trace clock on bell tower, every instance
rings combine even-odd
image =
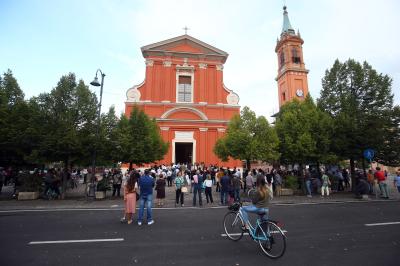
[[[290,23],[286,6],[283,6],[283,25],[281,34],[277,41],[275,51],[278,57],[278,74],[276,79],[278,84],[279,104],[280,108],[284,104],[296,98],[302,100],[308,95],[308,86],[307,75],[309,71],[305,67],[303,56],[302,45],[304,42],[300,35],[299,30],[296,34]]]

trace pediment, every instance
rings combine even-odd
[[[146,57],[154,53],[174,54],[179,53],[194,54],[198,55],[223,57],[226,61],[228,53],[192,37],[188,35],[183,35],[177,37],[159,42],[145,46],[141,48],[143,56]]]

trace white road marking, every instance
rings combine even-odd
[[[95,239],[77,240],[67,240],[49,241],[32,241],[28,243],[29,245],[46,244],[54,244],[73,243],[83,243],[102,242],[111,242],[124,241],[124,239],[122,238],[116,238],[114,239]]]
[[[383,223],[377,223],[365,224],[365,226],[378,226],[391,225],[400,224],[400,222],[387,222]]]
[[[233,233],[229,235],[235,236],[238,236],[242,234],[240,233]],[[227,234],[221,234],[222,237],[227,237]],[[249,235],[249,233],[243,233],[243,235]]]

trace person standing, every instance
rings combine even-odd
[[[329,187],[330,183],[328,175],[327,176],[325,172],[323,172],[322,178],[321,195],[322,199],[324,196],[324,192],[326,192],[326,196],[329,197]]]
[[[311,199],[312,195],[311,186],[312,182],[311,181],[311,177],[310,173],[308,169],[306,169],[305,174],[305,178],[304,176],[305,182],[307,193],[307,197],[310,197]]]
[[[159,175],[159,179],[156,182],[156,186],[155,190],[157,191],[156,199],[157,197],[157,206],[160,207],[164,205],[165,194],[165,190],[166,184],[165,179],[162,173]]]
[[[381,192],[381,196],[386,199],[389,199],[388,192],[386,181],[386,176],[384,172],[385,171],[382,171],[380,167],[376,167],[375,177],[378,181],[378,184]]]
[[[152,218],[152,210],[153,192],[153,188],[155,184],[154,179],[149,175],[149,171],[150,170],[146,169],[143,176],[140,178],[139,183],[140,191],[139,206],[139,210],[138,225],[142,225],[145,204],[146,204],[147,216],[147,221],[148,225],[154,224],[154,220]]]
[[[236,172],[233,176],[232,181],[234,196],[234,201],[239,202],[240,202],[240,193],[241,183],[242,183],[238,174]]]
[[[118,198],[119,196],[120,198],[120,193],[122,181],[122,175],[120,170],[118,169],[114,169],[113,172],[112,176],[113,184],[113,191],[112,196],[114,197],[116,193]]]
[[[207,174],[207,178],[204,182],[205,188],[205,192],[207,203],[207,204],[211,203],[212,205],[213,201],[212,192],[212,188],[213,182],[210,174]]]
[[[175,178],[174,182],[176,190],[176,195],[175,208],[180,201],[181,207],[185,206],[184,205],[184,193],[182,192],[182,188],[184,184],[184,180],[182,176],[182,172],[178,172],[178,176]]]
[[[367,175],[367,181],[369,185],[369,194],[373,194],[375,192],[376,194],[375,187],[375,180],[374,175],[372,169],[369,169]]]
[[[253,188],[254,186],[253,178],[252,173],[251,171],[248,171],[245,181],[245,187],[247,191]]]
[[[133,215],[136,211],[136,195],[138,187],[137,180],[137,176],[133,173],[127,180],[126,184],[124,187],[124,192],[125,212],[125,217],[121,219],[121,222],[124,222],[126,219],[128,224],[132,224]]]
[[[226,205],[228,202],[228,195],[230,184],[230,178],[227,171],[225,171],[223,176],[222,177],[220,181],[221,185],[221,189],[220,193],[221,199],[221,205]]]
[[[400,170],[399,168],[394,179],[394,183],[395,187],[397,187],[398,192],[400,193]]]
[[[203,177],[202,172],[199,171],[201,170],[197,170],[195,175],[193,177],[193,182],[192,184],[194,188],[193,193],[193,206],[196,206],[196,197],[198,193],[199,201],[199,206],[202,206],[202,191]]]

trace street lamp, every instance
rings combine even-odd
[[[97,147],[97,143],[99,136],[100,128],[101,112],[102,98],[104,79],[105,75],[99,68],[96,72],[95,78],[94,79],[90,84],[93,86],[99,87],[100,85],[100,99],[98,107],[97,119],[96,136],[96,140],[93,153],[92,164],[92,170],[91,183],[89,189],[89,197],[94,197],[95,195],[95,175],[96,165]],[[98,76],[99,71],[101,75],[101,83],[99,83]]]

